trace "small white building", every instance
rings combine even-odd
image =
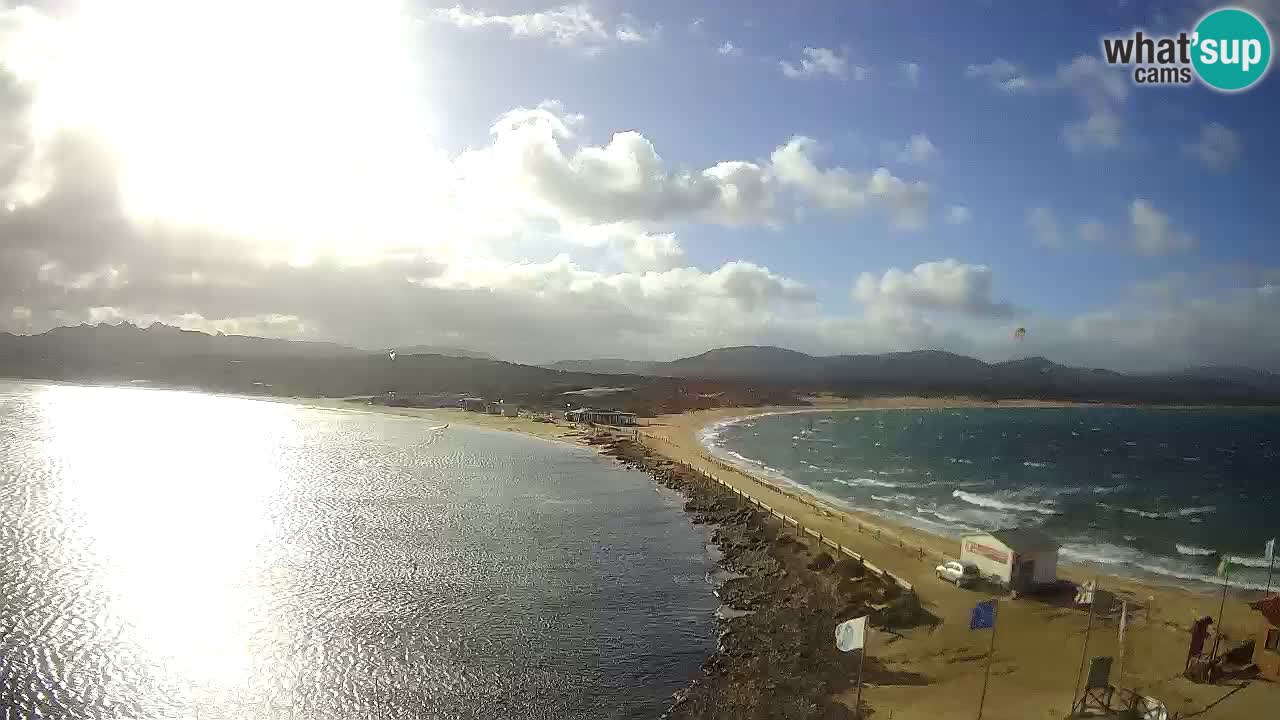
[[[975,565],[982,576],[1017,590],[1025,591],[1035,586],[1056,583],[1057,556],[1060,544],[1051,537],[1038,530],[1027,528],[998,530],[988,533],[962,535],[960,558],[961,563]]]

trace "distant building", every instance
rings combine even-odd
[[[1255,643],[1253,660],[1259,669],[1259,676],[1274,682],[1280,681],[1280,593],[1274,593],[1261,600],[1250,604],[1250,607],[1263,615],[1266,622]]]
[[[636,415],[632,413],[609,410],[597,410],[589,408],[581,408],[576,410],[572,410],[565,413],[566,420],[573,422],[620,426],[632,426],[636,424]]]
[[[961,563],[975,565],[984,577],[998,582],[1015,590],[1028,590],[1038,585],[1052,584],[1057,582],[1056,572],[1059,543],[1051,537],[1038,530],[1026,528],[998,530],[988,533],[962,535],[960,558]]]
[[[459,400],[458,404],[464,411],[475,412],[485,412],[486,408],[486,401],[482,398],[469,397]]]

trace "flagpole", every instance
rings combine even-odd
[[[995,642],[998,625],[996,618],[998,606],[998,601],[992,605],[992,633],[981,695],[978,709],[977,720],[981,720],[988,686],[990,671],[994,655]]]
[[[1084,669],[1087,657],[1087,651],[1097,595],[1099,590],[1096,575],[1095,577],[1090,597],[1090,604],[1080,666],[1078,670],[1070,706],[1068,718],[1074,715],[1075,703],[1080,690],[1080,682]]]
[[[869,643],[869,637],[870,633],[865,633],[863,646],[861,652],[859,664],[857,684],[857,693],[855,706],[857,717],[861,720],[862,716],[861,705],[861,700],[863,680],[863,668],[867,651],[867,646]]]
[[[1222,565],[1223,589],[1218,618],[1217,637],[1214,643],[1213,654],[1216,658],[1219,644],[1225,628],[1224,622],[1225,604],[1229,583],[1229,570],[1232,556],[1226,555],[1223,559]]]
[[[1272,577],[1274,566],[1274,548],[1276,540],[1273,537],[1266,545],[1266,556],[1268,560],[1268,576],[1265,596],[1269,596],[1271,591]]]
[[[1128,620],[1128,600],[1122,600],[1122,609],[1118,637],[1118,656],[1119,666],[1117,676],[1118,684],[1123,685],[1125,654],[1125,650],[1126,628]]]

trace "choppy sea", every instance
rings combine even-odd
[[[1195,588],[1214,582],[1221,554],[1231,555],[1230,583],[1243,588],[1261,589],[1268,578],[1263,544],[1280,533],[1280,409],[1157,409],[1074,407],[1064,408],[880,410],[777,414],[724,422],[705,430],[702,441],[716,454],[751,471],[797,485],[828,499],[943,535],[1016,526],[1037,526],[1062,541],[1065,561],[1096,565],[1105,571]]]

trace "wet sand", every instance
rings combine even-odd
[[[975,717],[991,631],[968,631],[969,612],[975,603],[996,595],[957,588],[935,579],[933,568],[942,557],[955,556],[958,543],[867,514],[828,506],[794,488],[776,486],[712,459],[698,441],[699,430],[721,420],[766,412],[795,412],[800,407],[722,409],[655,418],[635,429],[649,451],[718,477],[912,583],[924,609],[938,621],[934,624],[872,635],[869,657],[910,679],[899,683],[890,672],[865,686],[862,703],[878,716],[906,720]],[[1122,672],[1118,660],[1111,683],[1162,699],[1173,713],[1209,718],[1271,718],[1280,706],[1280,686],[1258,681],[1203,686],[1181,678],[1192,620],[1218,613],[1220,596],[1101,575],[1099,585],[1132,601],[1136,609],[1128,630]],[[1065,599],[1024,598],[1000,601],[997,642],[983,716],[992,720],[1065,717],[1078,676],[1088,619],[1086,610],[1069,606]],[[532,434],[565,442],[587,442],[586,433],[563,423],[549,424],[456,411],[370,406],[323,400],[306,404],[345,410],[381,412]],[[885,398],[859,403],[816,398],[811,409],[943,407],[991,407],[993,403],[963,399]],[[1244,604],[1257,593],[1228,596],[1225,627],[1228,640],[1255,637],[1262,618]],[[1114,617],[1096,618],[1088,635],[1088,656],[1117,656],[1117,623]],[[818,613],[812,620],[830,627],[814,628],[812,643],[832,642],[833,620]],[[852,686],[832,682],[832,699],[851,709],[855,703]],[[1095,577],[1091,570],[1063,564],[1059,575],[1078,582]],[[1062,403],[1001,401],[1000,407],[1056,406]],[[694,713],[688,717],[716,717]]]
[[[797,408],[727,409],[659,418],[640,430],[658,452],[714,474],[867,557],[871,561],[913,583],[924,607],[941,620],[937,628],[920,628],[873,640],[870,654],[928,677],[927,686],[882,684],[864,689],[864,701],[883,714],[892,709],[895,720],[974,717],[981,688],[991,631],[968,631],[968,617],[973,604],[994,595],[954,587],[935,578],[934,567],[944,557],[956,557],[959,542],[906,527],[872,515],[830,507],[792,488],[775,487],[709,458],[697,435],[712,422],[764,412],[788,412]],[[1189,626],[1198,616],[1218,616],[1220,594],[1194,592],[1116,577],[1099,576],[1100,586],[1132,601],[1138,609],[1128,629],[1122,679],[1118,659],[1111,683],[1162,699],[1171,711],[1184,715],[1203,711],[1206,718],[1262,718],[1280,713],[1280,686],[1254,680],[1241,689],[1235,685],[1198,685],[1181,677],[1189,641]],[[1000,602],[997,643],[983,718],[1017,720],[1066,716],[1079,670],[1088,616],[1086,611],[1035,597]],[[1261,594],[1229,594],[1225,616],[1226,636],[1231,640],[1255,637],[1263,620],[1245,604]],[[829,403],[826,408],[991,406],[987,403],[957,399],[892,398],[865,403]],[[1115,618],[1099,618],[1089,633],[1088,656],[1117,656],[1118,624]],[[1059,567],[1060,577],[1079,582],[1096,577],[1091,570],[1065,564]],[[1002,407],[1053,405],[1032,401],[1023,403],[1001,402]]]

